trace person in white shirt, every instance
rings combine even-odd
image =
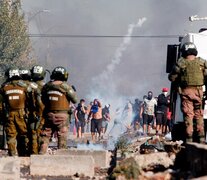
[[[151,90],[150,92],[149,90],[148,95],[143,101],[143,102],[140,113],[140,118],[143,118],[143,131],[146,135],[146,133],[150,134],[151,127],[154,119],[155,117],[155,115],[157,103],[156,99],[153,96],[153,94]]]

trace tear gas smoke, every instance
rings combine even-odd
[[[98,151],[99,150],[103,150],[104,149],[103,145],[99,144],[77,144],[77,149],[82,150],[94,150]]]
[[[123,34],[126,24],[136,17],[147,16],[147,22],[139,32],[140,35],[171,35],[175,34],[182,35],[190,31],[196,32],[200,27],[205,26],[204,21],[203,25],[199,23],[194,23],[187,21],[190,15],[198,14],[200,16],[205,16],[205,9],[207,2],[190,0],[180,2],[180,0],[168,1],[151,1],[142,0],[138,1],[134,0],[130,1],[120,0],[110,1],[110,6],[107,1],[87,1],[77,0],[73,1],[63,0],[60,3],[55,0],[38,0],[34,1],[28,0],[22,0],[22,8],[26,15],[31,15],[43,9],[50,9],[51,13],[41,13],[34,17],[30,23],[29,33],[36,34],[40,32],[51,34],[66,34],[112,35]],[[70,72],[70,82],[76,85],[79,96],[84,97],[88,93],[88,89],[87,85],[91,87],[91,79],[94,74],[99,74],[101,67],[106,66],[107,62],[116,50],[117,42],[121,39],[105,38],[51,38],[32,38],[34,48],[39,61],[51,69],[57,65],[64,65]],[[169,86],[169,82],[166,76],[165,70],[166,56],[166,48],[167,44],[171,44],[178,43],[178,39],[162,38],[150,38],[136,38],[132,45],[124,55],[128,56],[129,63],[126,61],[121,63],[115,60],[109,64],[105,71],[115,68],[117,77],[112,77],[108,76],[109,80],[114,80],[119,81],[118,74],[122,74],[125,70],[130,73],[123,77],[120,83],[134,86],[133,90],[128,90],[119,85],[117,92],[124,94],[143,95],[143,93],[150,89],[157,93],[160,86]],[[139,56],[139,65],[135,69],[133,65],[137,64],[137,56]],[[132,79],[141,75],[137,80]],[[117,68],[117,63],[119,64],[119,68]],[[128,82],[129,78],[132,81]]]
[[[37,54],[38,59],[43,63],[50,62],[45,65],[54,67],[57,65],[62,65],[66,67],[71,75],[70,80],[77,88],[78,96],[86,98],[84,94],[88,94],[87,98],[91,100],[94,98],[99,98],[103,104],[110,102],[111,106],[112,120],[116,117],[113,112],[116,107],[122,107],[126,102],[126,98],[122,94],[138,96],[142,95],[150,89],[156,94],[161,87],[170,85],[165,72],[166,54],[166,48],[167,44],[178,44],[178,39],[161,38],[157,39],[152,38],[140,39],[131,43],[130,37],[136,28],[143,26],[138,26],[137,23],[133,23],[127,27],[129,28],[123,41],[117,49],[113,49],[117,44],[118,40],[93,38],[88,39],[54,38],[44,38],[32,39],[34,48]],[[188,32],[198,32],[196,31],[206,24],[188,22],[188,16],[199,13],[199,16],[205,16],[207,1],[192,1],[194,0],[180,2],[180,0],[168,1],[145,1],[147,0],[138,1],[134,0],[129,2],[120,0],[110,2],[110,7],[108,2],[104,1],[84,1],[79,0],[71,1],[64,0],[60,2],[53,0],[38,0],[34,1],[22,0],[22,5],[24,12],[34,13],[45,8],[50,9],[52,13],[40,14],[30,21],[30,33],[34,33],[44,32],[58,34],[88,34],[103,35],[107,34],[112,35],[117,33],[122,34],[125,28],[125,24],[131,21],[134,17],[147,16],[147,23],[139,31],[141,35],[171,35],[175,34],[182,35]],[[130,52],[129,63],[124,60],[124,55],[128,56],[127,52]],[[110,59],[109,56],[113,56],[107,67],[105,64],[105,59]],[[139,66],[133,68],[137,63],[137,56],[139,56]],[[100,65],[104,65],[103,72],[100,69]],[[90,93],[88,93],[88,86],[92,87]],[[92,78],[94,75],[94,69],[97,76],[96,78]],[[123,85],[117,86],[116,81]],[[46,51],[49,54],[45,60]],[[129,89],[132,85],[134,90]],[[127,74],[122,74],[125,72],[131,72]],[[117,22],[115,27],[113,22]],[[98,63],[94,63],[98,59]],[[97,71],[101,72],[100,75]],[[51,27],[54,27],[51,31]]]
[[[116,50],[114,57],[111,62],[107,67],[99,76],[94,79],[95,82],[101,82],[96,80],[102,80],[110,78],[109,77],[114,71],[117,65],[121,62],[123,53],[127,48],[130,45],[131,41],[131,36],[133,32],[134,29],[138,27],[141,27],[146,20],[145,16],[144,18],[139,19],[137,23],[135,23],[129,24],[128,29],[128,31],[126,35],[123,40],[123,41],[120,45]]]
[[[123,41],[120,45],[116,50],[114,56],[114,58],[112,58],[111,63],[107,65],[106,69],[100,74],[95,77],[92,78],[92,82],[91,89],[89,95],[86,96],[91,99],[96,98],[98,98],[102,100],[106,103],[112,100],[113,101],[112,99],[117,99],[118,93],[116,88],[116,82],[113,78],[113,72],[114,74],[116,68],[120,63],[122,60],[122,56],[124,52],[125,51],[126,51],[131,42],[131,35],[132,35],[135,28],[142,27],[143,23],[146,21],[146,17],[145,17],[138,19],[139,20],[135,23],[129,24],[128,27],[127,33],[123,39]]]
[[[125,132],[127,131],[127,130],[130,126],[133,119],[133,117],[132,104],[127,100],[126,102],[126,98],[119,95],[117,90],[116,83],[113,79],[113,74],[114,74],[117,67],[120,63],[122,60],[122,56],[124,52],[125,51],[126,51],[131,42],[131,35],[132,35],[135,28],[140,28],[146,20],[146,18],[144,17],[139,19],[136,23],[129,24],[128,27],[127,33],[123,39],[123,41],[120,45],[116,50],[114,56],[114,58],[112,58],[111,63],[107,65],[106,69],[99,75],[93,78],[92,80],[91,93],[86,97],[92,99],[96,98],[100,99],[102,103],[110,103],[113,111],[120,105],[123,107],[120,107],[122,112],[120,116],[119,112],[117,112],[114,116],[115,122],[110,122],[109,127],[111,130],[109,133],[110,138],[109,139],[109,144],[110,148],[114,146],[114,144],[119,136]],[[127,105],[124,107],[122,106]],[[112,120],[113,121],[113,117]]]

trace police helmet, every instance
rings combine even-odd
[[[21,79],[20,73],[18,68],[10,68],[6,71],[5,75],[8,79],[9,80],[17,80]]]
[[[50,75],[51,80],[54,80],[67,81],[68,78],[68,74],[69,75],[67,71],[64,67],[60,66],[56,67],[52,72],[51,77]]]
[[[188,43],[184,43],[181,48],[182,57],[186,58],[186,57],[190,55],[193,55],[197,56],[198,52],[196,47],[194,43],[190,42],[186,42]]]
[[[45,78],[46,72],[44,68],[42,67],[44,66],[36,65],[32,67],[31,72],[31,76],[32,80],[36,81],[41,80],[43,80]]]
[[[23,80],[30,80],[31,78],[31,72],[27,69],[20,68],[22,69],[19,70],[20,76]]]

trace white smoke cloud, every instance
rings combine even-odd
[[[112,121],[109,124],[108,130],[107,133],[108,135],[113,137],[109,143],[108,147],[114,147],[114,144],[119,136],[125,132],[127,128],[126,127],[130,126],[131,123],[133,119],[132,116],[132,109],[131,111],[131,115],[123,111],[124,107],[129,101],[128,97],[125,97],[121,96],[117,90],[117,82],[114,80],[113,75],[115,73],[116,69],[123,59],[122,58],[123,54],[131,44],[131,37],[133,33],[136,28],[140,28],[147,19],[144,17],[139,19],[136,23],[129,24],[128,27],[127,33],[124,37],[123,40],[116,50],[114,56],[111,61],[110,64],[107,65],[105,70],[101,73],[92,79],[91,91],[90,92],[87,97],[88,98],[92,100],[94,98],[98,98],[101,102],[103,104],[111,103],[111,117]],[[118,108],[120,108],[121,117],[118,117],[118,114],[114,113],[117,109]]]
[[[119,104],[118,102],[122,101],[123,103],[123,100],[118,100],[120,97],[117,99],[118,95],[116,83],[113,78],[113,75],[118,65],[121,63],[123,54],[127,49],[131,43],[131,37],[135,28],[140,28],[147,19],[148,18],[144,17],[139,19],[136,23],[129,24],[128,27],[127,33],[124,37],[122,42],[116,50],[114,56],[111,61],[110,64],[107,65],[105,70],[101,73],[95,77],[92,78],[91,92],[86,97],[92,100],[94,98],[98,98],[106,103],[109,102],[113,102],[115,99],[116,103],[114,104]],[[125,98],[124,101],[126,101]]]
[[[117,72],[112,76],[108,75],[109,81],[112,83],[119,81],[119,85],[110,86],[108,90],[117,92],[122,95],[131,95],[140,97],[150,89],[156,94],[160,92],[160,87],[169,86],[169,82],[165,73],[166,53],[167,44],[174,44],[178,43],[178,39],[161,38],[136,38],[127,48],[127,52],[122,53],[120,62],[115,61],[115,57],[116,47],[120,45],[119,38],[55,38],[32,38],[34,50],[41,64],[48,66],[47,69],[53,69],[56,65],[61,65],[67,68],[70,73],[69,81],[76,86],[77,91],[80,98],[85,97],[92,85],[94,89],[92,81],[94,75],[107,75],[111,69]],[[116,35],[126,33],[126,24],[135,18],[146,16],[148,21],[143,27],[139,29],[139,34],[146,36],[151,35],[171,35],[175,34],[182,35],[187,32],[197,32],[200,27],[205,27],[205,21],[192,23],[188,21],[188,17],[195,14],[202,16],[206,15],[205,9],[207,1],[182,1],[178,0],[170,1],[131,0],[129,4],[126,0],[102,1],[62,0],[61,2],[54,0],[22,0],[22,7],[24,12],[31,15],[43,9],[49,9],[51,13],[41,13],[30,21],[30,33],[46,32],[50,34],[99,35]],[[46,53],[50,54],[48,59],[44,58]],[[123,61],[125,57],[130,61]],[[108,84],[104,85],[101,86],[108,86]]]
[[[140,18],[137,23],[133,23],[128,25],[128,31],[126,35],[123,39],[123,41],[120,45],[116,50],[114,57],[111,62],[107,67],[99,76],[95,78],[96,82],[98,80],[108,79],[109,77],[114,71],[117,65],[119,65],[122,59],[121,60],[124,51],[125,51],[130,44],[131,42],[131,36],[135,28],[141,27],[146,20],[147,20],[146,17],[142,17],[144,18]]]

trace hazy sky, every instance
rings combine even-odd
[[[58,65],[66,67],[69,72],[69,82],[75,85],[80,98],[86,97],[93,98],[97,96],[100,98],[125,97],[138,97],[140,98],[150,90],[154,91],[154,95],[158,95],[163,87],[169,87],[170,84],[167,78],[166,69],[167,44],[178,44],[178,38],[153,38],[149,37],[141,38],[126,38],[122,37],[118,38],[77,38],[51,37],[49,38],[31,38],[34,46],[35,52],[41,64],[47,66],[48,69],[52,69]],[[190,22],[188,17],[196,14],[200,16],[207,16],[206,10],[207,4],[207,0],[106,0],[22,0],[22,8],[25,13],[27,22],[29,18],[29,30],[31,34],[52,34],[113,36],[114,35],[151,36],[183,35],[189,32],[197,32],[201,27],[205,27],[207,21],[200,21]],[[144,17],[145,21],[139,27],[136,23]],[[104,74],[107,74],[107,79],[102,78]],[[46,9],[51,12],[39,12]]]

